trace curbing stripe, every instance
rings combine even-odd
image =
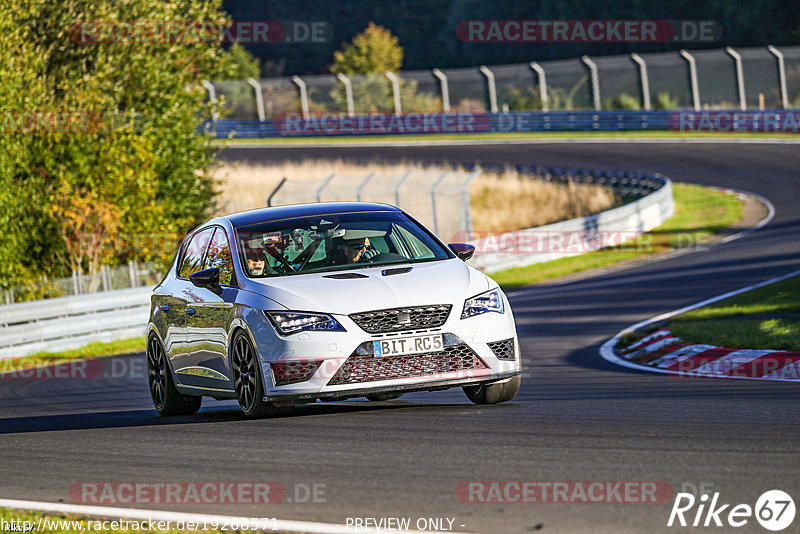
[[[142,521],[152,520],[178,522],[178,521],[211,524],[230,529],[234,527],[241,528],[242,524],[252,524],[253,519],[260,520],[260,524],[264,523],[264,518],[258,518],[176,512],[128,508],[92,506],[8,499],[0,499],[0,507],[64,514],[73,514],[109,518],[117,518]],[[419,532],[406,530],[361,528],[350,527],[339,524],[292,520],[270,519],[267,528],[257,528],[252,531],[273,531],[330,534],[352,534],[356,529],[359,533],[372,534],[395,534],[403,532]]]
[[[614,350],[621,336],[692,310],[762,287],[785,280],[792,277],[800,275],[800,269],[754,284],[735,290],[668,312],[650,318],[627,327],[603,343],[599,350],[600,356],[607,361],[620,366],[643,371],[677,375],[685,374],[685,372],[641,364],[629,361],[617,355]],[[762,376],[720,375],[721,378],[756,380],[784,381],[797,382],[800,375],[800,362],[782,367],[782,373],[775,372]],[[796,372],[792,373],[788,367],[797,367]],[[711,377],[717,377],[717,375],[705,375]]]

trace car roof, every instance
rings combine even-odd
[[[264,222],[311,216],[331,215],[335,214],[361,212],[401,212],[399,208],[388,204],[365,202],[322,202],[318,203],[306,203],[263,208],[240,212],[220,217],[222,219],[226,219],[236,228],[247,226]]]

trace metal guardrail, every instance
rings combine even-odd
[[[149,310],[152,287],[137,288],[19,303],[0,306],[0,359],[19,357],[42,351],[60,351],[79,347],[95,341],[110,341],[144,335]]]

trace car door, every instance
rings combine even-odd
[[[232,389],[232,382],[227,358],[229,326],[233,320],[236,292],[231,252],[225,229],[217,226],[206,252],[202,268],[218,268],[220,272],[220,289],[216,291],[206,288],[193,287],[186,304],[186,353],[185,364],[180,373],[182,383],[210,389]]]
[[[195,294],[198,289],[189,281],[188,276],[193,273],[202,269],[204,257],[214,232],[214,227],[200,230],[190,237],[182,252],[177,269],[177,276],[169,288],[169,294],[164,297],[164,302],[167,306],[162,309],[167,319],[170,331],[170,336],[173,340],[171,344],[170,359],[178,381],[183,383],[181,371],[188,366],[187,346],[188,342],[187,338],[186,319],[193,311],[188,309],[187,303],[195,300]]]

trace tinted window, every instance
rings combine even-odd
[[[233,269],[230,249],[225,231],[221,228],[217,228],[209,246],[203,268],[206,269],[215,267],[220,269],[219,282],[223,285],[232,285]]]
[[[452,257],[443,246],[428,233],[402,213],[394,212],[370,212],[366,213],[344,213],[291,219],[255,224],[237,228],[237,238],[244,270],[251,277],[279,276],[315,272],[322,272],[382,265],[441,260]]]
[[[186,246],[181,264],[179,270],[179,276],[182,278],[188,278],[188,276],[202,269],[203,258],[215,228],[208,228],[194,235]]]

